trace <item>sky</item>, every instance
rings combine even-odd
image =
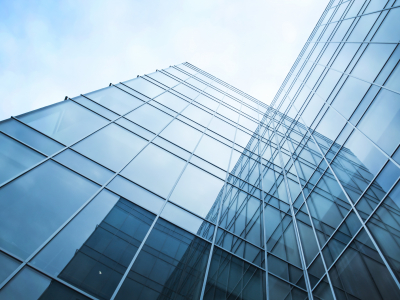
[[[4,119],[63,100],[67,96],[72,97],[99,89],[112,83],[116,83],[187,61],[194,65],[236,87],[267,104],[271,102],[327,4],[329,0],[246,0],[182,0],[155,1],[151,0],[77,1],[70,0],[40,1],[0,0],[0,120]]]

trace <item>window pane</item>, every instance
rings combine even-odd
[[[210,249],[210,244],[205,241],[190,234],[166,221],[159,219],[156,224],[117,295],[116,299],[171,299],[171,295],[177,299],[199,299]]]
[[[155,98],[155,102],[156,101],[168,107],[177,112],[181,112],[183,108],[185,108],[189,103],[181,98],[168,92],[167,92]]]
[[[359,128],[380,147],[390,155],[396,148],[400,141],[399,129],[400,127],[400,95],[386,90],[382,89],[358,125]]]
[[[119,117],[119,115],[106,108],[102,106],[101,106],[93,101],[88,99],[83,96],[79,96],[72,99],[76,102],[77,102],[93,111],[109,119],[109,120],[113,120]]]
[[[212,115],[194,105],[191,105],[185,109],[182,113],[182,115],[196,122],[205,127],[207,127],[212,117]]]
[[[199,140],[202,134],[201,132],[189,126],[178,120],[174,120],[173,122],[168,125],[166,129],[161,132],[160,136],[191,152],[193,151]]]
[[[204,135],[201,140],[195,152],[195,154],[214,164],[222,169],[227,170],[231,152],[231,148],[206,135]]]
[[[179,82],[168,76],[162,73],[157,71],[148,75],[146,75],[159,82],[169,87],[172,87],[178,84]]]
[[[215,101],[208,97],[204,95],[200,95],[194,100],[197,102],[211,109],[211,110],[215,110],[218,106],[218,102]]]
[[[392,9],[386,17],[385,19],[378,30],[373,39],[374,42],[391,42],[398,43],[398,42],[400,38],[400,33],[398,29],[400,25],[400,8],[395,8],[397,9]],[[394,5],[398,5],[397,3]]]
[[[1,133],[0,134],[0,184],[12,178],[20,173],[25,170],[33,166],[45,158],[44,156],[33,150]]]
[[[35,250],[84,203],[95,193],[99,186],[52,161],[48,161],[6,185],[0,189],[0,246],[14,254],[24,259],[26,258]]]
[[[46,107],[18,116],[19,119],[36,129],[53,138],[67,145],[69,145],[79,140],[108,123],[106,119],[94,113],[71,101],[64,101],[59,103]]]
[[[64,146],[51,139],[21,123],[13,119],[8,119],[0,123],[0,130],[34,148],[47,155],[51,155],[60,150],[65,147]]]
[[[150,98],[153,98],[158,95],[165,91],[165,90],[158,86],[154,84],[153,84],[146,80],[142,78],[136,78],[122,83],[124,84],[146,96]]]
[[[164,197],[167,197],[185,164],[185,161],[171,154],[152,144],[145,148],[121,173],[123,175],[144,187]]]
[[[59,162],[85,176],[97,182],[97,183],[104,184],[111,178],[114,173],[98,164],[90,160],[70,149],[66,149],[66,150],[56,156],[54,159]]]
[[[154,107],[150,105],[145,105],[126,115],[126,118],[147,129],[157,134],[172,120],[171,116]]]
[[[24,267],[0,292],[0,299],[13,299],[36,300],[66,299],[86,300],[90,299],[81,294],[56,281],[52,280],[46,276],[28,267]]]
[[[154,219],[154,215],[126,200],[106,191],[103,191],[62,230],[33,260],[34,265],[84,291],[101,299],[110,299],[114,291],[144,238]]]
[[[137,98],[132,96],[116,87],[112,86],[97,91],[86,94],[85,96],[98,103],[121,115],[126,113],[132,110],[142,104],[144,103]]]
[[[177,86],[173,89],[181,94],[182,94],[190,99],[193,99],[197,97],[199,93],[195,90],[191,88],[184,84],[181,84]]]
[[[181,206],[203,217],[206,217],[213,206],[223,186],[224,182],[216,177],[211,175],[192,165],[188,165],[178,183],[171,196],[171,200]]]
[[[0,252],[0,266],[1,264],[0,273],[0,282],[2,282],[13,272],[17,269],[20,264],[21,263],[17,260],[13,258],[2,252]]]
[[[98,162],[111,170],[117,171],[125,165],[146,145],[147,141],[115,124],[111,124],[85,139],[73,147],[73,149]]]
[[[232,141],[233,141],[236,129],[235,127],[220,119],[216,117],[214,117],[209,126],[209,129]]]

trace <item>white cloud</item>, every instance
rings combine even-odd
[[[110,82],[115,83],[179,63],[187,61],[267,103],[271,101],[324,9],[328,1],[306,0],[301,1],[287,0],[275,1],[203,0],[181,1],[177,0],[165,1],[70,1],[42,2],[10,1],[2,4],[0,15],[3,21],[0,25],[0,120],[62,100],[66,96],[74,96],[107,86]]]

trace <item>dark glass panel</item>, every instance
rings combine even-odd
[[[2,252],[0,252],[0,267],[1,265],[0,272],[0,283],[1,283],[10,275],[17,269],[20,264],[21,263],[17,260],[6,254]]]
[[[210,244],[163,220],[159,219],[154,227],[128,275],[117,294],[116,299],[144,299],[148,300],[165,299],[199,299],[210,249]]]

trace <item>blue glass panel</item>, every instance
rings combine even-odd
[[[150,105],[143,105],[134,111],[126,115],[126,118],[151,131],[157,134],[172,120],[171,116],[154,107]]]
[[[21,263],[17,260],[13,258],[2,252],[0,252],[0,266],[1,264],[0,273],[0,282],[2,282],[17,269],[20,264]]]
[[[378,17],[380,13],[373,13],[375,14],[370,14],[363,16],[359,19],[357,24],[350,35],[348,39],[349,42],[360,42],[364,41],[365,38],[369,32],[374,23]]]
[[[165,90],[158,86],[142,78],[137,78],[130,80],[122,83],[133,89],[150,98],[153,98],[158,95],[165,91]]]
[[[22,115],[18,116],[19,119],[36,129],[64,144],[69,145],[79,140],[108,123],[108,121],[104,118],[71,101],[64,101],[59,103],[36,110]]]
[[[207,127],[212,117],[212,115],[194,105],[189,105],[182,113],[182,115],[196,122],[205,127]]]
[[[189,103],[181,98],[171,93],[167,92],[155,98],[155,102],[156,101],[164,105],[164,106],[168,107],[177,112],[181,112]]]
[[[54,157],[54,161],[55,160],[74,170],[83,175],[97,182],[97,183],[104,184],[112,177],[113,173],[109,170],[90,160],[70,149],[67,149]]]
[[[195,151],[195,154],[214,164],[222,169],[227,170],[231,152],[231,148],[222,143],[221,143],[207,135],[204,135]]]
[[[7,119],[0,123],[0,130],[34,148],[38,150],[47,155],[51,155],[60,150],[65,147],[64,146],[40,133],[17,121],[13,119]]]
[[[110,120],[113,120],[119,117],[119,115],[102,106],[99,105],[93,101],[88,99],[83,96],[79,96],[72,99],[76,102],[77,102],[93,111],[105,117]]]
[[[176,80],[167,75],[166,75],[161,72],[156,72],[146,75],[159,82],[162,84],[166,85],[168,87],[172,87],[178,84],[179,82]]]
[[[171,200],[181,206],[203,217],[208,217],[209,212],[216,202],[218,194],[219,194],[223,186],[224,182],[216,177],[194,166],[189,164],[182,175],[171,196]]]
[[[167,197],[182,170],[185,164],[185,161],[170,153],[152,144],[151,144],[143,150],[121,173],[123,175],[142,186],[164,197]]]
[[[86,94],[85,96],[98,103],[121,115],[126,113],[143,104],[143,101],[140,100],[114,86],[112,86],[97,91]]]
[[[146,145],[147,141],[115,124],[111,124],[85,139],[73,147],[73,149],[98,162],[111,170],[117,171],[125,165]]]
[[[382,89],[377,96],[360,122],[358,126],[362,131],[380,147],[390,155],[397,147],[400,141],[400,136],[399,132],[400,124],[400,95],[386,90]]]
[[[22,258],[26,258],[34,251],[80,207],[84,203],[95,193],[99,186],[52,161],[48,161],[6,185],[0,189],[0,246]]]
[[[212,110],[215,110],[218,106],[218,102],[215,102],[217,101],[211,99],[211,98],[204,95],[200,95],[194,100],[197,102],[207,107]]]
[[[400,28],[400,8],[396,8],[391,10],[390,11],[382,23],[372,40],[374,42],[391,42],[398,43],[400,39],[400,31],[397,29]]]
[[[175,120],[167,126],[161,133],[160,136],[185,149],[192,152],[197,144],[202,134],[201,132],[189,126],[178,120]]]
[[[25,170],[33,166],[45,158],[44,156],[9,137],[1,133],[0,134],[0,184],[12,178],[20,173]]]
[[[190,99],[195,99],[199,94],[200,93],[184,84],[177,85],[179,86],[174,87],[174,90],[185,96]]]

